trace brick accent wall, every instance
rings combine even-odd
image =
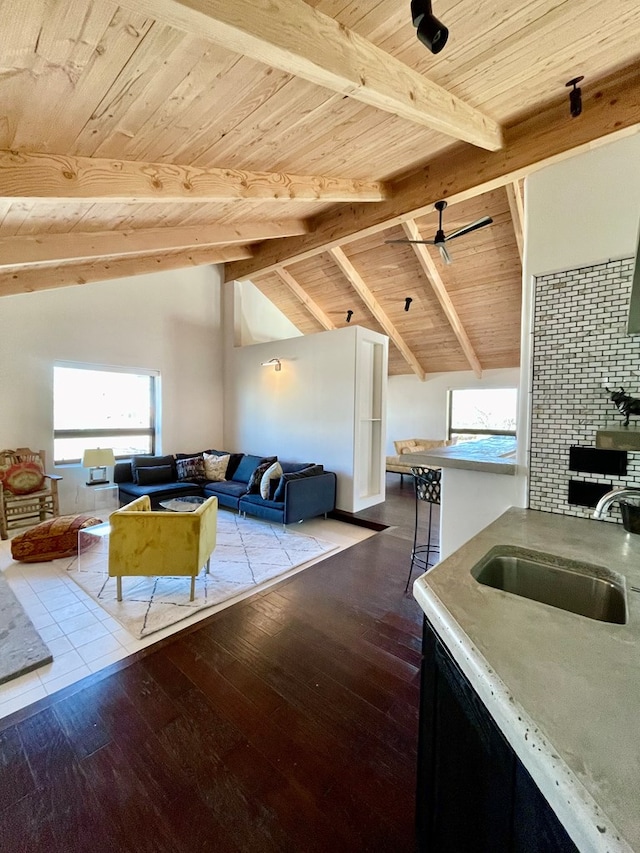
[[[627,336],[625,331],[634,259],[629,258],[542,276],[536,278],[534,305],[531,447],[529,499],[531,509],[589,518],[593,509],[568,503],[567,498],[569,480],[607,484],[612,487],[632,485],[640,487],[640,453],[628,452],[628,474],[622,478],[568,470],[570,445],[595,446],[595,431],[611,423],[622,424],[622,419],[603,386],[622,387],[633,396],[640,396],[640,336]],[[614,504],[610,519],[620,520],[618,507]]]

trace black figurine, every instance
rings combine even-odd
[[[629,415],[640,416],[640,399],[632,397],[624,391],[624,388],[620,387],[619,390],[612,391],[607,387],[606,389],[610,395],[609,399],[614,403],[622,415],[625,417],[624,426],[629,426]]]

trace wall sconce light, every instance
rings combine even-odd
[[[419,41],[423,44],[434,54],[439,53],[444,47],[447,41],[449,33],[448,29],[433,15],[431,0],[411,0],[411,11],[413,24],[417,29],[417,36]]]
[[[582,106],[581,89],[576,85],[584,79],[584,76],[579,76],[569,81],[564,85],[567,87],[574,87],[569,93],[570,103],[570,113],[572,117],[578,117],[582,111]]]
[[[86,483],[89,486],[108,483],[107,474],[107,466],[112,466],[116,463],[112,448],[96,448],[94,449],[86,449],[83,455],[82,466],[89,469],[89,477]]]
[[[280,359],[275,357],[265,362],[261,362],[261,366],[274,366],[276,372],[280,372],[282,368]]]
[[[346,316],[346,323],[350,323],[352,317],[354,312],[352,311],[354,310],[348,310]]]
[[[408,312],[411,304],[413,300],[410,296],[405,298],[405,303],[404,308],[405,312]]]

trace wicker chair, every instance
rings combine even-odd
[[[31,525],[59,515],[58,482],[63,477],[46,473],[45,450],[35,451],[28,448],[18,448],[14,450],[0,450],[0,538],[4,540],[8,539],[10,528]],[[44,483],[38,476],[38,468],[44,477]],[[30,483],[35,483],[34,487],[30,488]]]

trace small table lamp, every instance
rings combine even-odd
[[[107,478],[107,466],[112,466],[116,463],[112,448],[97,448],[93,449],[85,449],[82,462],[83,467],[89,468],[89,478],[86,484],[90,486],[100,484],[106,484],[110,481]]]

